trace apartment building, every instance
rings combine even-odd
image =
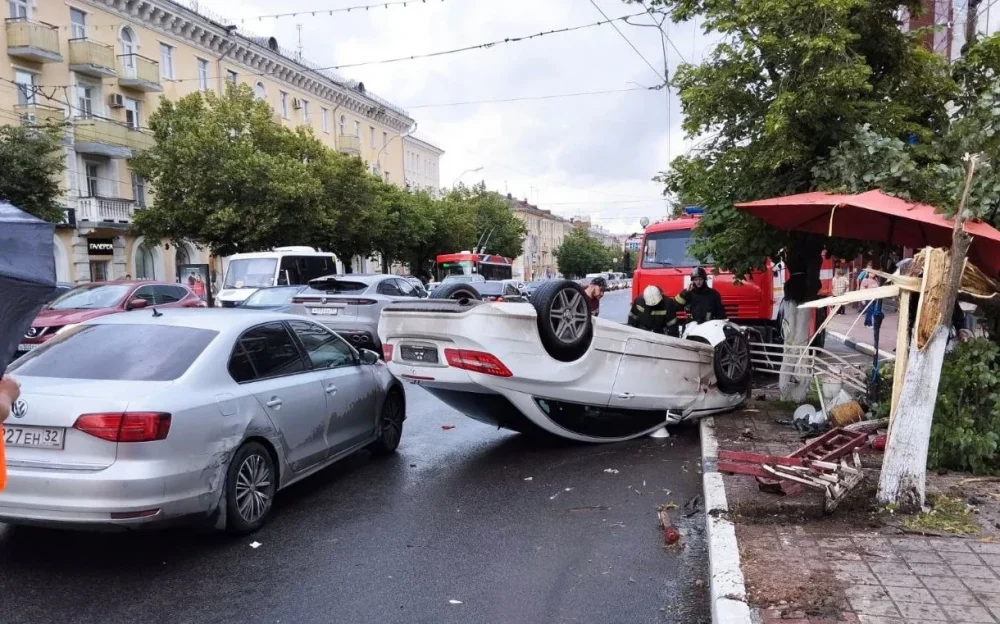
[[[411,135],[407,135],[403,137],[404,155],[404,176],[406,188],[413,190],[426,190],[436,197],[441,189],[440,180],[440,160],[445,152],[424,139]]]
[[[309,126],[328,147],[363,158],[376,174],[402,187],[405,183],[403,137],[415,124],[405,111],[365,89],[363,83],[347,80],[281,48],[275,38],[259,38],[239,33],[235,27],[169,0],[8,0],[8,14],[3,32],[9,62],[0,71],[0,122],[9,124],[54,121],[67,123],[65,197],[66,217],[56,233],[56,263],[58,280],[79,283],[132,276],[141,279],[177,279],[178,264],[210,264],[221,272],[221,262],[205,250],[189,245],[177,246],[133,236],[128,230],[134,214],[156,199],[143,180],[130,171],[129,160],[135,152],[153,145],[147,122],[162,96],[174,100],[196,91],[222,91],[227,82],[246,84],[273,108],[276,120],[286,125]]]
[[[956,60],[961,54],[966,41],[966,28],[974,27],[980,36],[991,36],[1000,31],[1000,5],[993,0],[982,0],[974,7],[975,13],[970,14],[970,3],[966,0],[922,0],[922,11],[918,14],[910,14],[907,10],[902,11],[901,19],[904,29],[911,30],[926,29],[923,41],[925,47],[951,61]]]
[[[566,235],[574,228],[569,221],[531,204],[525,200],[515,199],[508,193],[507,200],[514,215],[524,223],[526,230],[522,255],[515,259],[513,263],[514,277],[526,281],[556,277],[559,273],[555,253],[561,245]]]

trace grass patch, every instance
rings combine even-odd
[[[936,533],[959,535],[973,535],[979,533],[980,528],[964,501],[960,499],[944,496],[937,496],[932,502],[930,511],[916,515],[906,520],[902,525],[909,531],[920,532],[924,531]]]

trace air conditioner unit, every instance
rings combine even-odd
[[[293,98],[292,101],[292,105],[293,109],[298,110],[302,108],[302,102],[301,100],[297,98]]]
[[[109,95],[109,106],[112,108],[123,108],[125,104],[123,95],[119,93],[113,93]]]

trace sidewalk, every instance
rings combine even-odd
[[[853,310],[847,310],[844,315],[836,315],[828,326],[828,331],[831,337],[847,344],[853,348],[858,349],[857,345],[868,345],[869,349],[862,349],[866,352],[871,352],[871,347],[873,343],[873,328],[864,326],[864,317],[858,318],[859,314]],[[896,347],[898,313],[888,313],[884,317],[880,332],[879,349],[885,354],[892,355]]]
[[[794,496],[782,496],[760,492],[753,477],[721,474],[728,503],[727,519],[734,523],[746,599],[754,613],[754,620],[766,624],[830,624],[838,622],[859,624],[976,623],[1000,624],[1000,525],[994,512],[1000,505],[995,483],[975,495],[954,486],[966,475],[928,476],[928,492],[943,492],[978,506],[973,517],[981,532],[973,537],[915,535],[903,529],[899,518],[877,513],[873,501],[882,455],[871,451],[862,457],[867,478],[833,515],[822,515],[822,495],[811,491]],[[785,455],[803,444],[795,429],[774,422],[789,415],[781,404],[754,401],[744,411],[714,418],[713,431],[720,448]],[[713,586],[717,573],[713,560]]]

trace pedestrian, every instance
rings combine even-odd
[[[592,316],[599,316],[600,301],[608,289],[608,285],[606,279],[602,277],[595,277],[584,290]]]
[[[13,377],[7,376],[3,376],[0,380],[0,425],[4,422],[10,414],[13,405],[20,395],[20,387],[17,381]]]
[[[846,273],[846,269],[843,267],[838,267],[836,276],[833,278],[831,287],[833,296],[836,297],[840,296],[848,292],[850,288],[850,281]],[[845,314],[845,310],[844,306],[839,306],[837,314],[841,315]]]
[[[877,312],[877,307],[880,311],[881,306],[880,300],[863,303],[867,308],[864,325],[867,327],[873,327],[874,323],[874,317]],[[866,290],[876,288],[880,285],[877,277],[871,272],[866,272],[866,276],[861,283],[860,290]]]
[[[641,295],[635,299],[628,317],[627,325],[655,333],[679,337],[676,302],[664,296],[662,290],[654,284],[646,287]]]
[[[703,323],[710,320],[719,320],[727,318],[721,296],[717,291],[707,284],[707,273],[703,267],[695,267],[691,274],[691,286],[677,294],[674,301],[685,309],[690,319],[698,323]]]

